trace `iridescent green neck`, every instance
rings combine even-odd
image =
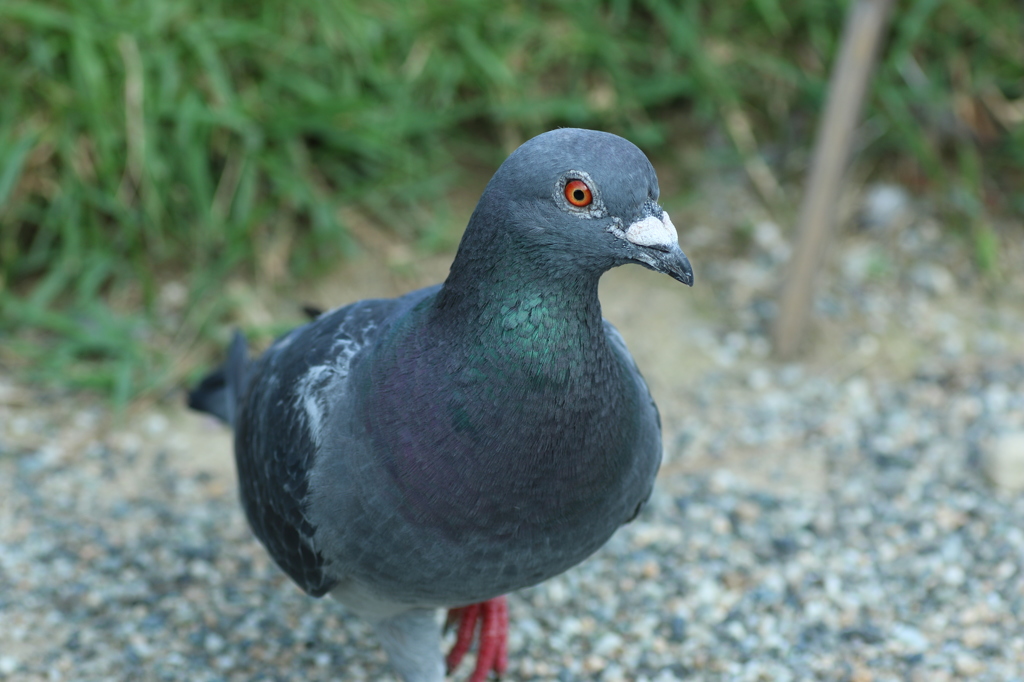
[[[536,273],[519,272],[523,276],[516,284],[506,279],[490,283],[478,280],[470,290],[461,290],[456,298],[443,290],[439,295],[432,321],[443,329],[449,326],[459,334],[458,344],[465,345],[472,364],[479,362],[513,367],[524,374],[561,383],[582,376],[607,350],[597,292],[597,277],[556,281]]]

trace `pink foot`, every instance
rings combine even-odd
[[[478,655],[475,668],[468,682],[484,682],[492,670],[499,678],[505,672],[508,662],[507,642],[509,621],[507,600],[504,595],[487,601],[449,610],[447,621],[449,626],[459,622],[456,641],[446,659],[447,669],[449,674],[457,667],[469,649],[476,635],[477,623],[480,623]]]

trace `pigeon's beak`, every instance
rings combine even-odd
[[[624,239],[638,247],[636,259],[651,269],[668,275],[689,286],[693,286],[694,276],[691,264],[679,246],[677,232],[667,212],[659,209],[630,224],[624,233]]]

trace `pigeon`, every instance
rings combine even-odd
[[[605,132],[564,128],[547,132],[525,142],[504,161],[486,187],[470,219],[445,282],[391,299],[363,300],[332,311],[309,311],[314,319],[279,338],[259,358],[249,360],[245,339],[236,331],[225,363],[189,394],[189,407],[215,415],[232,427],[241,502],[252,530],[281,569],[310,596],[330,595],[370,622],[396,675],[405,682],[441,682],[474,644],[478,652],[470,682],[507,670],[508,594],[562,573],[591,555],[622,525],[636,517],[651,494],[662,451],[660,417],[647,386],[618,331],[601,316],[598,279],[612,267],[634,262],[692,286],[694,274],[667,213],[660,207],[658,177],[644,153],[629,141]],[[441,651],[444,626],[456,626],[455,643],[446,658]]]

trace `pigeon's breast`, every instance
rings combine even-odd
[[[367,398],[356,415],[373,463],[360,469],[369,479],[359,488],[379,492],[366,502],[365,530],[382,538],[381,550],[363,560],[374,568],[366,578],[383,583],[390,595],[407,589],[409,599],[451,603],[475,601],[533,584],[567,569],[596,550],[629,517],[648,494],[658,455],[656,419],[614,358],[597,358],[590,374],[568,370],[546,377],[496,354],[457,353],[446,347],[443,361],[431,361],[429,354],[438,347],[421,341],[383,351],[362,375]]]

